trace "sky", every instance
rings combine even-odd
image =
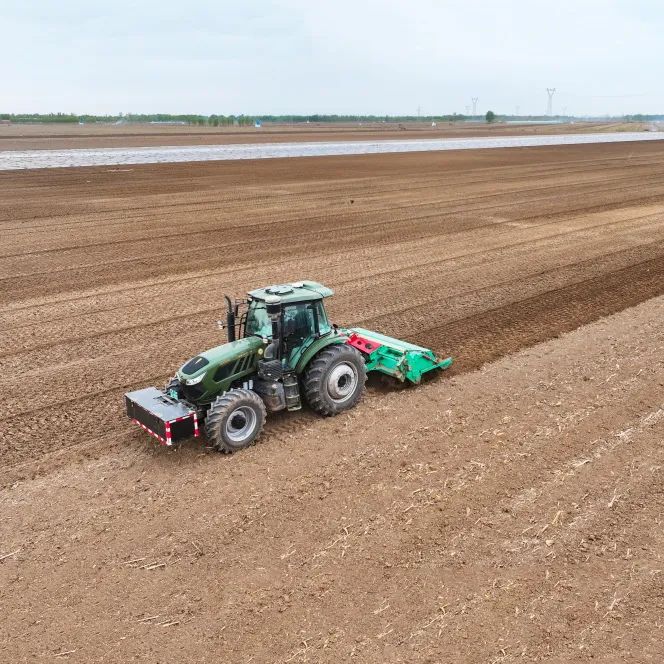
[[[197,0],[190,2],[162,0],[0,0],[0,112],[150,113],[251,114],[418,114],[467,113],[477,96],[477,112],[543,114],[547,105],[547,88],[554,88],[553,113],[586,114],[664,113],[664,88],[661,69],[664,57],[664,3],[657,0],[454,1],[440,0]]]

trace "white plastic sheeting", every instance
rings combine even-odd
[[[634,141],[664,140],[664,133],[638,132],[598,133],[500,137],[484,137],[449,139],[323,142],[309,142],[199,146],[173,146],[126,148],[8,151],[0,152],[0,170],[97,166],[112,166],[138,164],[297,157],[454,150],[506,148]]]

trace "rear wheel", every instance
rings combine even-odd
[[[364,361],[359,352],[352,347],[345,344],[334,344],[324,349],[315,356],[308,366],[303,379],[305,396],[310,406],[318,413],[325,416],[331,416],[353,408],[359,401],[363,392],[366,379],[366,369]]]
[[[208,411],[205,422],[205,430],[208,440],[216,450],[225,453],[231,453],[252,445],[260,434],[264,425],[266,414],[265,406],[261,398],[254,392],[244,389],[233,389],[216,398]]]

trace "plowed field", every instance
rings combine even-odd
[[[509,123],[459,122],[439,123],[435,128],[425,121],[406,123],[355,123],[267,124],[258,130],[253,127],[208,127],[150,124],[45,124],[0,126],[0,151],[15,150],[126,147],[177,145],[184,146],[303,141],[304,142],[366,140],[448,138],[494,136],[539,135],[566,133],[587,133],[639,132],[648,129],[650,125],[636,122],[624,123],[587,121],[564,124]]]
[[[662,548],[664,401],[664,313],[660,297],[664,292],[664,145],[648,143],[258,161],[11,172],[0,175],[0,463],[2,523],[0,527],[0,650],[10,662],[57,655],[71,661],[349,661],[569,661],[590,658],[661,662]],[[129,389],[163,382],[186,358],[223,340],[213,323],[223,316],[222,294],[300,278],[314,278],[336,289],[328,307],[334,320],[378,330],[455,356],[454,369],[415,390],[392,392],[373,384],[353,414],[323,421],[308,413],[271,417],[259,445],[234,457],[215,456],[193,442],[174,452],[156,448],[122,416],[122,394]]]

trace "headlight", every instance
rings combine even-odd
[[[201,382],[205,376],[205,372],[199,376],[198,377],[186,380],[185,383],[188,386],[192,386],[197,384]]]

